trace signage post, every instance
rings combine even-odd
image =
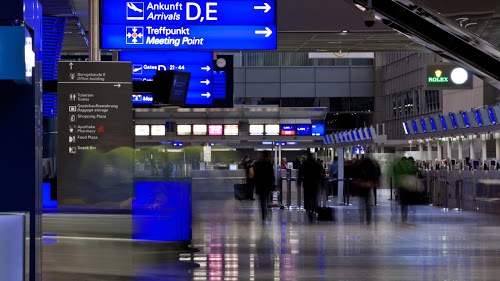
[[[58,110],[59,114],[58,125],[58,196],[59,206],[107,207],[122,208],[132,196],[133,190],[134,154],[134,137],[132,115],[132,63],[120,62],[59,62],[58,93]]]

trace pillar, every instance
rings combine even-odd
[[[486,161],[487,157],[487,144],[486,135],[483,135],[481,141],[481,145],[482,159],[481,159],[483,162]]]
[[[428,140],[427,143],[427,159],[428,161],[432,161],[432,145],[430,140]]]
[[[385,147],[383,143],[380,145],[380,153],[385,153]]]
[[[437,157],[438,161],[441,161],[443,159],[442,146],[440,139],[438,139],[437,142]]]
[[[495,140],[496,148],[496,155],[495,153],[497,161],[499,158],[500,160],[500,138],[497,137]]]
[[[475,159],[474,142],[474,140],[471,136],[469,139],[469,155],[470,159]]]
[[[458,156],[457,161],[460,161],[464,159],[463,154],[463,142],[462,138],[459,138],[458,143]]]
[[[90,43],[89,57],[90,61],[101,61],[100,41],[99,34],[100,24],[99,20],[100,16],[100,0],[89,0],[89,22],[90,20],[89,27]]]
[[[452,157],[452,143],[451,138],[448,138],[446,144],[447,154],[447,158],[449,161]]]

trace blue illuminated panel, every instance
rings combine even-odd
[[[153,104],[153,95],[151,94],[133,94],[132,97],[132,103],[135,104],[142,104],[146,105]]]
[[[358,140],[361,140],[361,138],[359,130],[360,129],[356,130],[356,136]]]
[[[354,141],[356,141],[355,135],[353,131],[351,131],[351,139]]]
[[[476,120],[479,126],[481,127],[483,126],[483,122],[481,114],[479,110],[475,110],[475,112]]]
[[[43,209],[53,209],[58,207],[58,204],[56,200],[52,200],[51,197],[51,184],[49,183],[44,182],[42,185],[42,205]]]
[[[447,129],[447,125],[446,120],[444,116],[440,116],[441,123],[444,131],[448,130]]]
[[[373,139],[373,137],[372,132],[370,128],[367,128],[367,131],[369,139]]]
[[[361,129],[362,135],[364,140],[368,139],[367,138],[366,134],[364,129]]]
[[[133,234],[133,239],[154,241],[175,242],[187,241],[191,240],[192,209],[191,186],[190,182],[136,182],[136,197],[132,204],[132,218],[134,231]]]
[[[300,135],[305,136],[310,136],[311,134],[311,125],[305,124],[307,125],[297,125],[296,128],[296,134],[300,136]]]
[[[436,132],[437,131],[437,127],[435,121],[433,117],[430,117],[429,119],[433,132]]]
[[[418,130],[417,123],[413,120],[411,121],[413,130],[415,134],[418,134]]]
[[[450,118],[453,126],[456,130],[458,127],[458,125],[455,114],[454,113],[450,113]]]
[[[107,49],[171,49],[210,50],[276,50],[276,12],[275,1],[268,1],[264,2],[252,0],[247,1],[229,0],[209,1],[205,0],[168,2],[159,0],[153,0],[148,2],[121,0],[102,0],[102,30],[101,34],[102,48]]]
[[[420,119],[420,123],[423,131],[423,133],[427,133],[427,127],[424,119]]]
[[[346,136],[345,132],[342,132],[342,141],[345,142],[346,142]]]
[[[470,128],[470,124],[469,119],[467,115],[467,112],[463,112],[461,113],[464,123],[464,124],[466,128]]]
[[[312,131],[312,136],[324,136],[325,132],[325,125],[323,124],[312,124],[311,129],[312,127],[311,133]]]
[[[401,123],[403,124],[404,131],[407,136],[409,133],[408,127],[406,123],[406,122]]]
[[[227,95],[227,84],[228,74],[226,70],[222,70],[214,65],[213,52],[176,52],[154,51],[122,51],[120,54],[120,61],[131,61],[133,64],[133,80],[138,81],[151,81],[158,70],[170,70],[190,72],[191,77],[186,100],[186,105],[191,106],[202,106],[207,107],[211,106],[224,107],[232,107],[232,95]],[[232,69],[232,62],[228,63],[228,70]],[[232,79],[231,75],[228,79]]]
[[[495,114],[493,108],[489,108],[488,110],[491,123],[494,125],[498,124],[497,123],[496,115]]]

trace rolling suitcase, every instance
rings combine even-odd
[[[247,195],[247,185],[245,184],[234,184],[234,195],[236,200],[245,200]]]
[[[325,189],[324,191],[326,192],[321,192],[320,197],[321,197],[320,204],[321,206],[317,208],[317,220],[320,221],[334,221],[335,216],[334,213],[334,208],[332,208],[327,206],[328,198],[328,194]],[[330,188],[330,185],[326,185],[326,188]]]

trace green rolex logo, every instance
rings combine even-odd
[[[440,70],[436,70],[434,74],[436,75],[433,77],[428,77],[428,82],[433,83],[445,83],[449,82],[449,77],[442,77],[442,71]]]

